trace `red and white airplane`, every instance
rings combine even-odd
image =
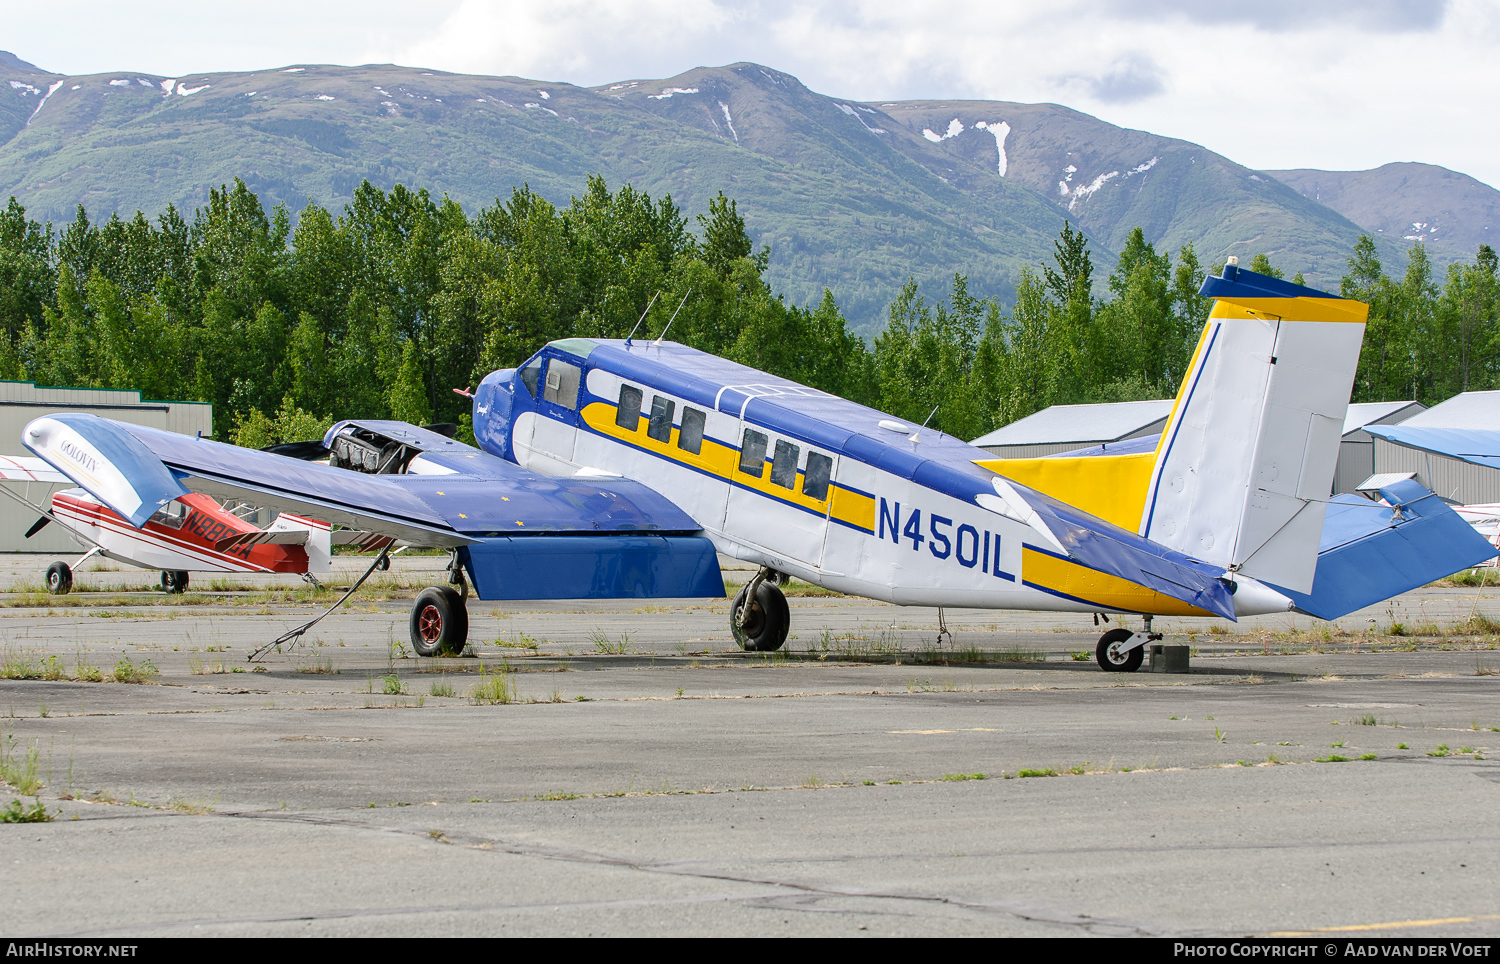
[[[307,578],[330,571],[332,545],[356,545],[363,551],[379,550],[391,544],[390,537],[352,530],[333,531],[328,523],[282,512],[266,529],[259,528],[207,495],[192,492],[163,505],[139,529],[80,487],[53,493],[48,504],[36,504],[1,485],[0,491],[38,513],[39,518],[26,534],[28,539],[50,522],[57,522],[88,551],[74,563],[54,562],[46,571],[47,588],[55,594],[71,590],[74,570],[95,555],[161,572],[161,587],[168,592],[182,592],[188,585],[190,571],[300,574]],[[77,483],[39,458],[0,456],[0,480],[46,483]]]

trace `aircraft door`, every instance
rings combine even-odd
[[[574,460],[578,419],[577,411],[582,380],[582,367],[573,361],[553,356],[548,358],[541,374],[538,398],[538,414],[531,442],[535,457],[542,460],[541,471],[553,473],[571,473],[576,467]]]
[[[777,437],[774,432],[748,422],[741,422],[740,452],[732,471],[735,484],[730,488],[724,530],[739,541],[769,550],[774,556],[820,568],[828,518],[827,485],[833,471],[834,458],[801,442]]]

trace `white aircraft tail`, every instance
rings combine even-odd
[[[1139,532],[1151,540],[1196,558],[1300,592],[1311,591],[1327,502],[1330,497],[1344,420],[1362,342],[1367,306],[1229,265],[1221,278],[1208,278],[1201,293],[1217,299],[1160,441],[1146,493]]]

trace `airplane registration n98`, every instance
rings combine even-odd
[[[423,546],[451,549],[450,586],[423,591],[410,614],[412,642],[422,656],[463,648],[468,584],[484,599],[723,595],[714,549],[759,567],[730,605],[730,629],[745,650],[775,650],[785,643],[791,619],[780,585],[791,576],[838,591],[906,605],[1141,615],[1143,629],[1106,631],[1095,652],[1105,671],[1136,670],[1157,615],[1234,618],[1293,610],[1332,619],[1492,557],[1495,549],[1432,493],[1410,480],[1382,490],[1383,502],[1330,494],[1343,421],[1362,341],[1366,305],[1230,266],[1201,289],[1215,303],[1161,437],[1149,446],[1086,450],[1046,459],[998,460],[964,442],[815,389],[665,340],[566,339],[548,344],[522,366],[490,373],[473,393],[475,448],[398,421],[348,421],[333,426],[307,462],[76,414],[39,419],[22,432],[25,445],[134,525],[189,490],[246,501]]]

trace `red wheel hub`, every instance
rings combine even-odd
[[[418,630],[423,640],[429,643],[434,643],[438,641],[441,635],[442,627],[442,617],[436,606],[428,605],[420,613],[418,619]]]

